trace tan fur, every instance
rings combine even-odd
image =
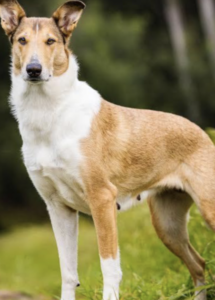
[[[152,222],[155,228],[157,233],[160,238],[169,249],[176,255],[183,260],[189,269],[195,283],[198,281],[196,280],[204,281],[204,275],[205,263],[203,259],[199,256],[190,244],[186,225],[187,221],[187,215],[190,208],[193,202],[191,198],[187,194],[183,192],[173,191],[165,191],[159,194],[153,195],[148,199],[152,217]]]
[[[16,74],[19,74],[23,65],[27,65],[31,58],[34,53],[35,45],[37,46],[38,55],[43,66],[49,69],[52,67],[52,61],[50,61],[50,57],[53,57],[54,76],[60,76],[67,70],[68,66],[68,58],[69,50],[63,45],[62,41],[62,37],[53,19],[39,18],[28,18],[24,17],[14,36],[13,41],[14,39],[12,51],[15,66],[15,70]],[[50,37],[56,40],[55,45],[49,46],[45,43]],[[27,41],[27,45],[23,46],[18,41],[20,37],[25,37]]]
[[[85,7],[84,3],[80,1],[69,1],[57,9],[53,16],[58,26],[61,30],[67,41],[68,42],[70,37],[78,22]]]
[[[21,20],[25,15],[25,13],[23,9],[16,0],[0,0],[0,6],[1,24],[2,26],[8,36],[11,36],[16,29],[19,24]]]
[[[214,216],[215,206],[214,198],[215,192],[214,183],[208,184],[208,180],[215,181],[215,149],[207,135],[196,125],[181,117],[160,112],[123,108],[103,101],[101,111],[92,124],[91,135],[81,143],[85,159],[82,169],[82,174],[85,184],[87,198],[93,208],[93,216],[97,230],[103,232],[103,236],[112,237],[111,241],[99,238],[100,253],[103,258],[116,257],[117,241],[117,234],[110,225],[115,223],[115,214],[113,209],[117,194],[129,194],[136,196],[143,190],[173,191],[177,188],[190,190],[191,197],[195,197],[193,190],[195,188],[202,191],[198,195],[199,207],[209,224],[215,226]],[[176,239],[169,237],[169,228],[162,228],[162,221],[167,217],[161,205],[157,215],[161,221],[157,221],[153,208],[153,201],[150,201],[154,225],[159,235],[164,242],[173,252],[184,260],[188,267],[194,280],[203,279],[204,262],[190,245],[188,239],[185,225],[186,215],[192,202],[191,198],[172,192],[155,197],[162,198],[166,195],[167,199],[166,212],[172,210],[176,215],[181,212],[183,220],[181,236],[182,248],[177,248]],[[175,228],[180,231],[179,223],[174,218],[172,222],[176,221]],[[103,216],[105,210],[108,217],[107,221]],[[207,202],[202,195],[207,195]],[[109,215],[112,211],[112,222]],[[106,196],[109,189],[108,201]],[[173,240],[168,243],[169,238]],[[113,251],[113,244],[116,252]],[[189,259],[190,254],[193,258]]]
[[[199,150],[212,145],[210,139],[195,125],[184,118],[160,112],[130,109],[117,106],[104,101],[99,115],[95,119],[93,123],[90,137],[83,141],[83,149],[86,160],[83,168],[87,183],[97,177],[105,181],[113,183],[123,194],[130,193],[133,195],[138,195],[140,191],[152,189],[159,186],[159,182],[170,174],[176,174],[181,177],[183,174],[183,164],[189,164],[190,159],[197,149]]]

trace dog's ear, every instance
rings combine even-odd
[[[70,1],[68,2],[67,2],[56,10],[53,15],[53,17],[57,25],[67,40],[68,39],[69,39],[79,20],[81,16],[83,11],[86,6],[83,2],[79,1]]]
[[[26,16],[25,12],[23,9],[16,0],[0,0],[0,10],[1,24],[5,32],[9,37],[13,35],[13,34],[17,28],[21,20],[24,16]]]

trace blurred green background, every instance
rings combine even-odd
[[[104,98],[114,103],[126,106],[158,110],[175,113],[186,117],[195,122],[208,132],[215,141],[214,129],[215,125],[215,15],[214,0],[195,0],[191,1],[181,0],[102,0],[86,0],[87,7],[77,28],[71,40],[71,47],[80,64],[80,79],[86,81],[101,93]],[[33,249],[42,256],[42,251],[49,253],[53,250],[53,261],[57,260],[51,231],[49,226],[45,224],[43,231],[41,225],[47,223],[48,219],[45,207],[30,181],[22,162],[20,149],[22,144],[16,122],[11,115],[8,103],[10,84],[9,66],[10,62],[10,45],[1,29],[0,34],[0,119],[0,234],[0,261],[3,256],[4,262],[0,262],[0,288],[22,289],[31,292],[35,278],[41,280],[44,269],[20,258],[16,261],[14,251],[18,246],[18,253],[22,255],[29,250],[27,245],[33,245]],[[29,16],[51,16],[52,12],[64,2],[57,0],[49,1],[39,0],[35,1],[19,0]],[[172,263],[172,258],[168,260],[169,252],[161,249],[153,244],[153,238],[150,238],[149,245],[150,253],[155,251],[157,256],[161,253],[166,261],[161,267],[158,273],[156,263],[150,268],[151,263],[146,271],[149,276],[155,272],[158,276],[151,286],[159,284],[159,276],[169,271],[169,267]],[[198,228],[200,233],[208,238],[207,242],[212,243],[213,236],[204,225],[199,226],[195,220],[192,229]],[[92,225],[89,220],[81,218],[83,234],[91,236]],[[169,277],[173,278],[174,293],[178,294],[176,289],[182,290],[182,277],[176,285],[177,279],[170,272]],[[148,296],[147,300],[152,299],[166,299],[165,292],[161,287],[160,295]],[[59,293],[59,277],[53,277],[57,284],[52,288],[52,293]],[[140,266],[140,259],[136,260],[137,274],[142,275],[145,271]],[[26,268],[31,268],[28,277],[31,282],[24,288]],[[131,212],[122,217],[125,222],[136,219]],[[81,254],[88,263],[92,263],[96,249],[92,251],[92,257]],[[97,261],[96,267],[84,272],[90,276],[99,270]],[[155,238],[154,232],[147,221],[146,227],[141,229],[148,231]],[[142,288],[143,283],[133,275],[133,267],[129,274],[137,279],[138,285],[135,289]],[[173,259],[176,277],[181,265]],[[52,256],[43,259],[43,268],[48,260],[52,266]],[[21,270],[16,280],[12,275],[16,273],[16,269]],[[142,235],[138,228],[137,233],[148,240],[148,234]],[[187,290],[190,286],[190,279],[186,279],[188,283],[183,289]],[[148,211],[144,209],[143,214],[149,219]],[[51,270],[45,277],[49,277],[56,271]],[[125,248],[129,235],[122,242]],[[47,242],[52,239],[48,245],[43,246],[43,239]],[[50,279],[43,289],[49,289]],[[215,251],[214,247],[208,259],[209,261]],[[41,286],[32,292],[43,291]],[[81,241],[83,248],[80,252],[84,252],[85,242]],[[127,256],[127,264],[129,270],[130,260]],[[200,247],[203,253],[205,248],[202,243]],[[59,275],[57,262],[55,262],[57,273]],[[137,295],[133,299],[144,299]],[[196,212],[194,219],[199,221],[198,217]],[[35,261],[42,259],[36,255]],[[135,248],[140,247],[137,241]],[[168,295],[173,291],[169,288]],[[142,219],[139,214],[139,224]],[[34,235],[39,239],[32,239]],[[87,270],[85,266],[81,265],[83,269]]]

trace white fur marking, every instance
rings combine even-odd
[[[38,61],[38,42],[39,28],[39,20],[37,20],[36,27],[36,38],[34,44],[34,52],[33,57],[36,61],[36,58]]]
[[[108,258],[110,259],[104,259],[100,258],[101,262],[101,266],[103,275],[103,281],[104,285],[103,294],[103,300],[119,300],[119,285],[122,278],[122,273],[120,265],[120,255],[119,252],[116,259]]]
[[[203,291],[195,291],[195,300],[205,300],[207,299],[206,294],[206,290],[201,290]],[[205,285],[205,282],[204,282],[197,280],[196,284],[195,288],[196,286],[196,288],[201,287]]]
[[[183,190],[184,190],[184,187],[182,182],[181,181],[181,180],[177,174],[171,173],[171,174],[165,177],[160,181],[156,184],[156,187],[161,187],[159,186],[163,187],[172,188],[177,188]]]
[[[151,191],[145,191],[140,194],[141,201],[137,199],[138,194],[136,197],[132,197],[129,193],[129,195],[119,195],[117,198],[116,202],[120,204],[120,212],[123,211],[125,211],[131,208],[131,207],[139,205],[143,203],[147,198],[150,192]]]
[[[12,75],[12,82],[11,103],[13,112],[18,121],[21,134],[23,141],[23,146],[22,150],[25,164],[31,178],[38,190],[42,196],[51,197],[56,190],[58,195],[65,203],[73,208],[86,213],[90,213],[89,208],[84,200],[82,179],[79,172],[81,162],[83,158],[80,147],[80,141],[89,136],[92,122],[95,115],[99,112],[101,104],[101,98],[99,94],[85,83],[77,80],[78,67],[75,58],[71,55],[69,67],[66,73],[59,77],[54,77],[48,82],[42,84],[36,85],[23,81],[22,76],[18,76]]]

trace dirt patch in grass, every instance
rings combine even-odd
[[[0,291],[0,300],[48,300],[48,299],[42,296],[32,297],[32,296],[25,293],[17,292],[4,291]]]

